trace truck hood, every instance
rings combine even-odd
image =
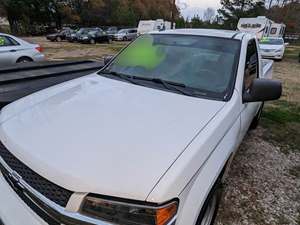
[[[51,181],[67,189],[77,192],[87,192],[140,200],[145,200],[159,180],[194,138],[221,109],[225,103],[221,102],[196,98],[135,85],[103,77],[93,74],[52,87],[24,98],[4,108],[1,113],[0,139],[7,148],[18,158],[37,173]]]

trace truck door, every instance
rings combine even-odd
[[[248,92],[252,84],[253,80],[259,77],[259,59],[257,49],[256,41],[253,39],[248,42],[248,43],[246,60],[244,74],[243,88],[243,92]],[[243,136],[246,134],[253,119],[257,113],[261,104],[262,103],[258,103],[254,102],[255,103],[243,103],[242,107],[241,120],[241,132]]]

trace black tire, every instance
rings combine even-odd
[[[263,103],[260,108],[258,112],[251,123],[249,130],[253,130],[257,128],[259,124],[261,117],[264,105],[264,103]]]
[[[221,178],[218,180],[213,188],[209,194],[199,215],[196,225],[213,225],[215,221],[218,211],[220,203],[220,199],[221,201],[223,191],[221,182]]]
[[[56,37],[56,41],[59,42],[63,41],[62,40],[62,38],[60,37]]]
[[[29,57],[21,57],[15,62],[18,63],[23,63],[32,62],[33,60]]]
[[[123,37],[123,41],[127,41],[129,39],[126,37],[127,36]]]

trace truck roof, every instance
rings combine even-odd
[[[245,33],[245,32],[236,31],[230,30],[212,29],[174,29],[176,30],[172,30],[160,31],[162,32],[156,31],[150,33],[153,34],[157,33],[162,34],[171,34],[190,35],[209,36],[215,37],[228,38],[232,38],[236,39],[241,40]]]

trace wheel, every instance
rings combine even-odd
[[[31,58],[27,57],[20,57],[17,61],[17,63],[23,63],[32,62],[33,60]]]
[[[260,121],[264,105],[264,103],[263,103],[260,108],[258,112],[251,123],[250,128],[248,129],[252,130],[257,128]]]
[[[123,41],[127,41],[129,39],[126,37],[127,36],[123,37]]]
[[[217,186],[214,190],[214,187],[212,191],[209,195],[208,198],[205,203],[203,209],[202,209],[196,225],[213,225],[219,208],[219,205],[222,194],[222,190],[221,188]]]
[[[95,44],[96,43],[94,39],[92,37],[89,42],[91,43],[89,44]]]
[[[57,37],[56,40],[57,42],[61,42],[62,41],[61,37]]]

